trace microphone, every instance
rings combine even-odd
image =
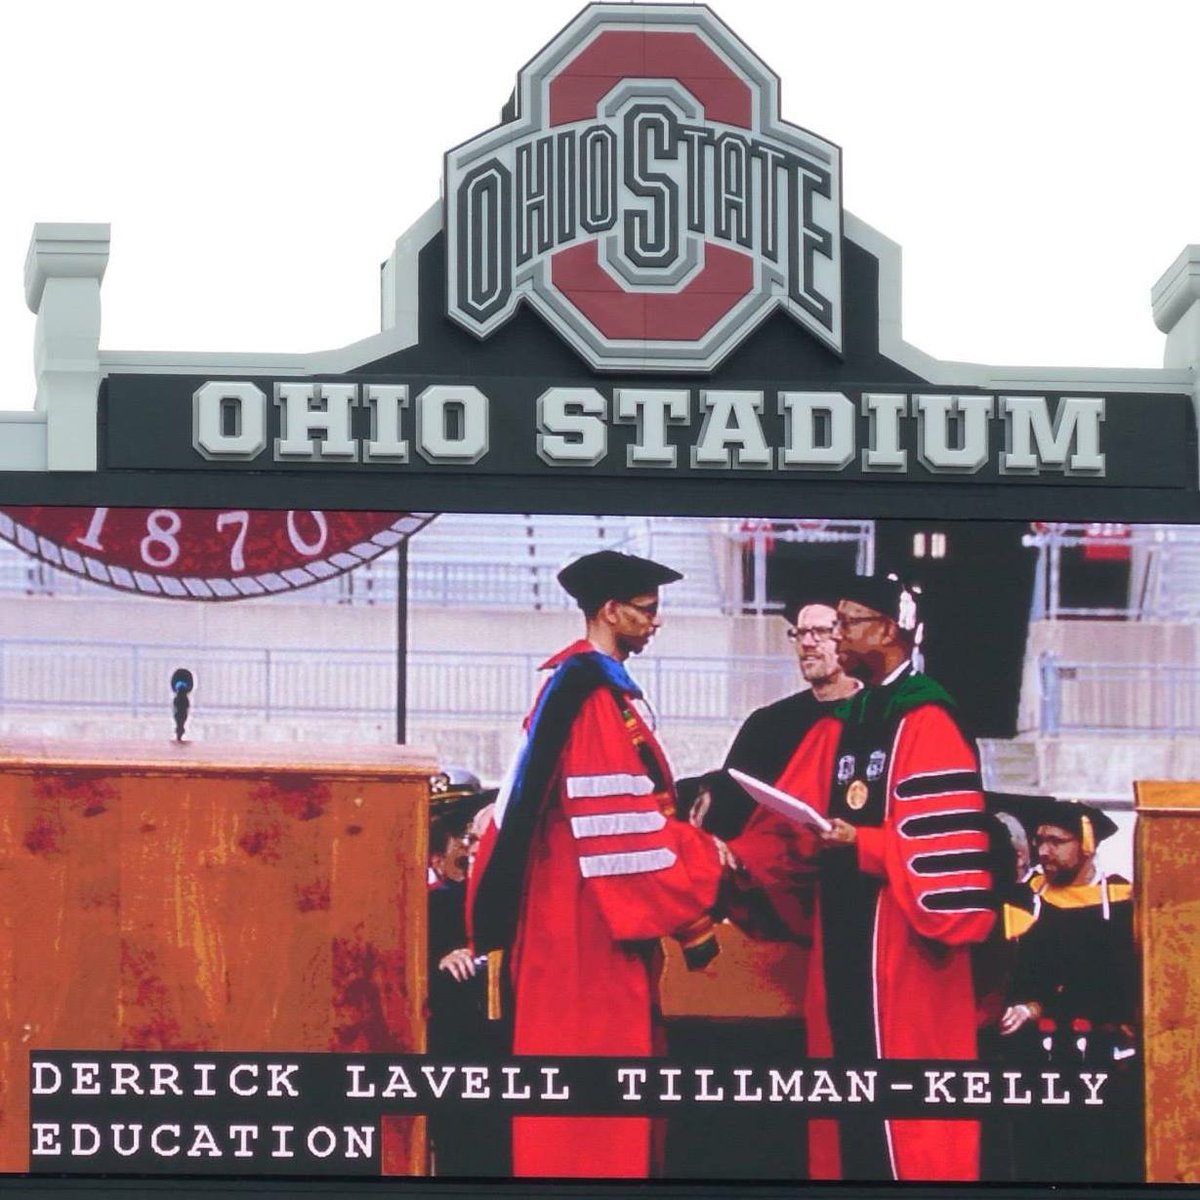
[[[173,696],[173,709],[176,740],[182,741],[190,707],[189,696],[194,686],[194,678],[191,672],[185,668],[179,668],[171,676],[170,685]]]

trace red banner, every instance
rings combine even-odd
[[[431,521],[432,514],[365,511],[46,507],[29,506],[0,508],[0,536],[55,567],[114,588],[167,598],[210,600],[233,600],[296,589],[326,580],[373,560]]]

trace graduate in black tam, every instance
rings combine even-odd
[[[648,559],[611,550],[604,550],[580,557],[561,570],[557,577],[559,583],[587,615],[594,613],[608,600],[626,602],[635,597],[653,593],[660,587],[682,579],[682,575],[671,568]]]
[[[659,588],[682,577],[669,567],[636,556],[601,550],[565,566],[558,580],[583,610],[583,635],[542,664],[549,675],[525,723],[523,740],[477,855],[470,905],[474,951],[507,950],[514,1005],[512,1052],[517,1055],[607,1057],[623,1063],[650,1057],[662,1046],[663,1033],[658,995],[662,937],[675,937],[689,966],[702,970],[717,952],[712,915],[722,881],[736,866],[724,843],[679,818],[669,764],[655,736],[653,714],[625,664],[646,649],[662,625]],[[645,1178],[657,1169],[659,1144],[649,1116],[555,1115],[513,1117],[513,1175],[520,1177]]]
[[[1096,849],[1118,831],[1111,816],[1094,805],[1044,796],[1020,816],[1032,831],[1037,868],[1029,881],[1023,901],[1003,907],[1005,931],[1016,953],[1009,1001],[999,1027],[1014,1062],[1102,1071],[1110,1076],[1109,1095],[1103,1108],[1081,1109],[1073,1125],[1036,1123],[1016,1141],[1016,1179],[1117,1182],[1141,1179],[1141,1116],[1137,1103],[1139,971],[1134,939],[1132,885],[1119,875],[1105,872]]]

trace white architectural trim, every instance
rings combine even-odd
[[[37,315],[34,358],[37,387],[35,410],[45,414],[45,466],[52,470],[96,470],[96,419],[99,382],[100,288],[109,256],[110,227],[106,224],[42,223],[35,225],[25,265],[25,290],[28,307]]]
[[[1166,336],[1164,367],[1187,372],[1197,421],[1200,426],[1200,245],[1187,245],[1150,291],[1155,324]]]
[[[419,329],[419,255],[442,228],[443,210],[440,202],[431,206],[397,242],[381,273],[381,332],[339,349],[304,354],[99,351],[100,287],[108,257],[108,225],[42,224],[35,226],[25,270],[26,300],[38,316],[35,352],[38,392],[35,414],[0,413],[0,470],[96,470],[96,404],[100,379],[114,373],[298,376],[345,373],[416,345]],[[1200,357],[1200,246],[1189,246],[1153,289],[1154,319],[1169,337],[1164,368],[1094,369],[1001,366],[937,360],[903,340],[901,312],[901,251],[898,245],[847,211],[844,215],[844,235],[878,260],[879,353],[937,386],[963,386],[992,392],[1017,391],[1190,392],[1198,405],[1195,367]]]
[[[47,471],[47,418],[45,413],[17,411],[13,412],[0,412],[0,471]]]
[[[1169,337],[1180,321],[1200,296],[1200,246],[1188,245],[1154,285],[1151,291],[1151,296],[1154,319],[1157,327]]]

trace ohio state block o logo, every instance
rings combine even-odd
[[[779,119],[778,78],[706,8],[602,4],[589,7],[519,74],[516,117],[446,155],[447,296],[449,317],[482,339],[488,337],[526,301],[595,369],[709,372],[778,306],[837,353],[842,348],[840,152],[836,146]]]

